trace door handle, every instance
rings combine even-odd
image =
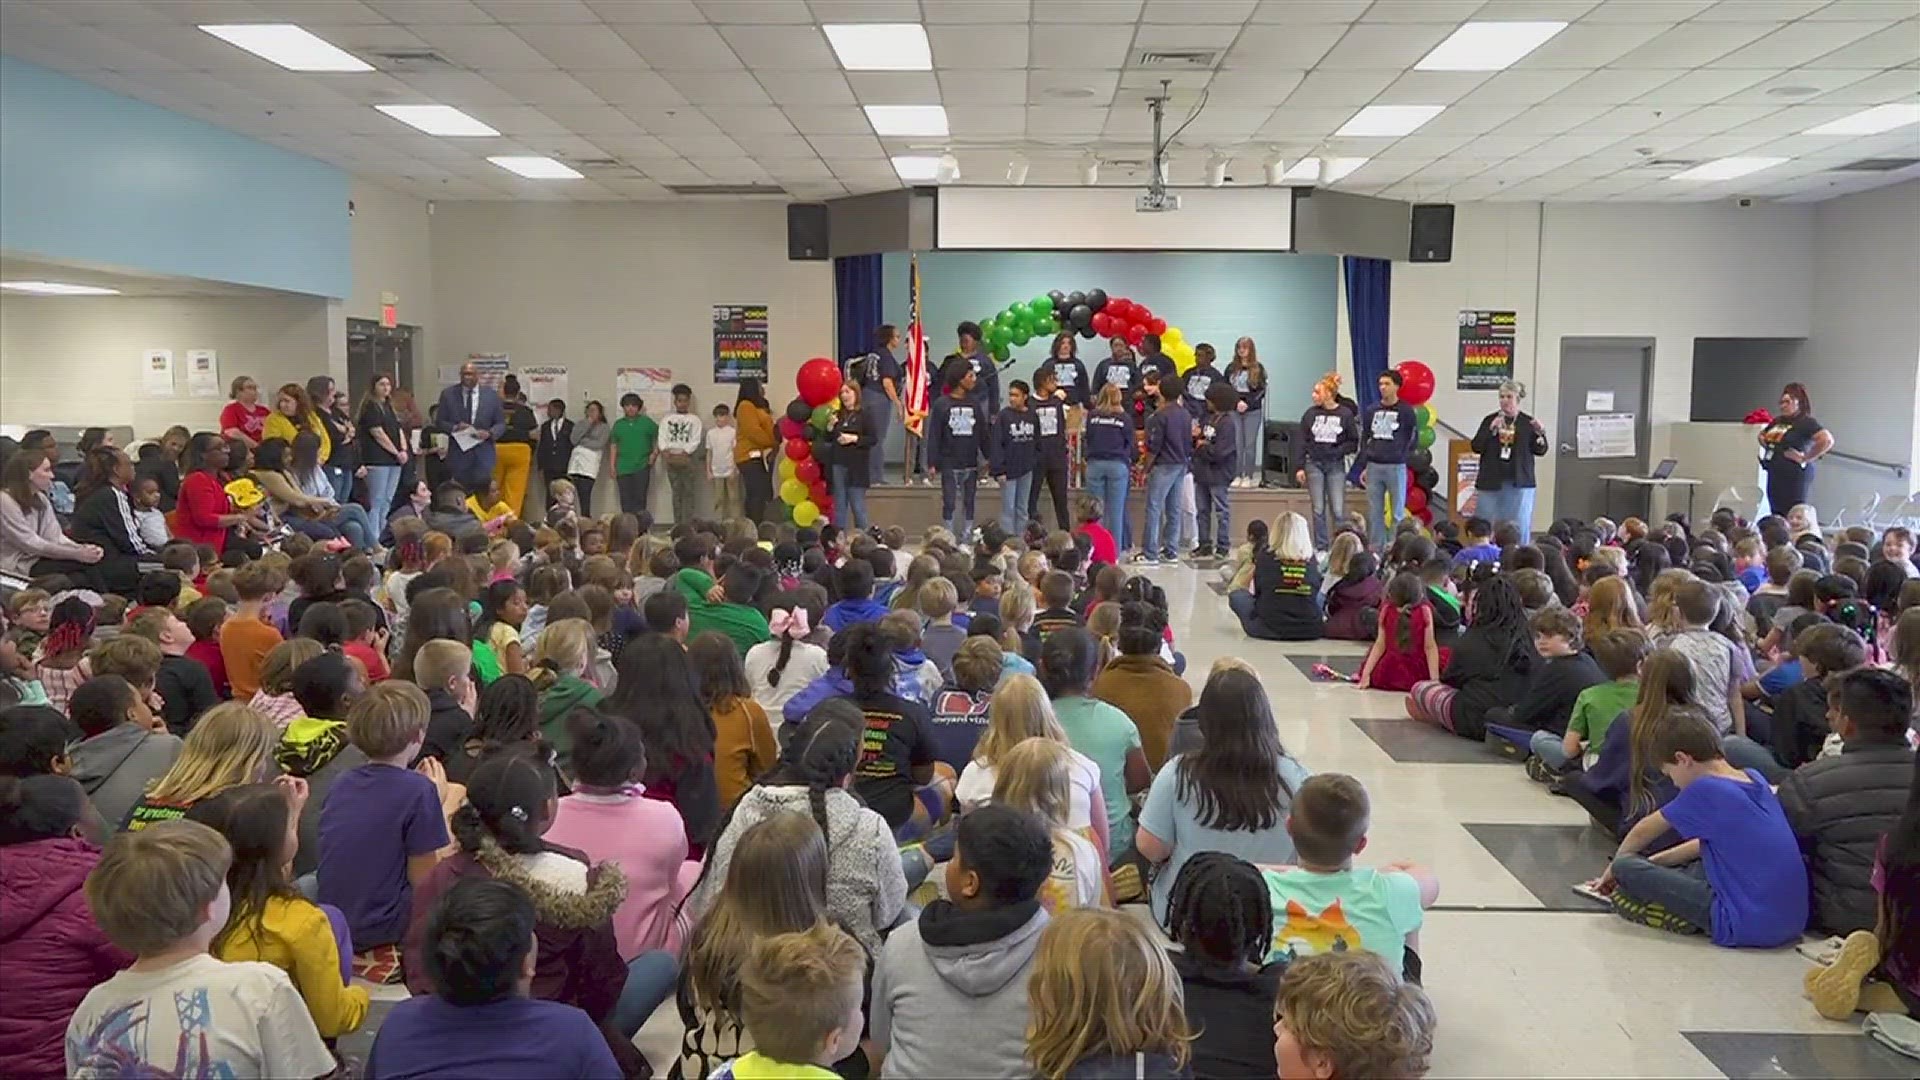
[[[1577,453],[1577,450],[1575,446],[1562,442],[1559,447],[1560,452],[1565,453]]]

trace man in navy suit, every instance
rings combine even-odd
[[[462,365],[459,384],[443,389],[438,401],[437,420],[450,439],[447,466],[450,477],[471,492],[484,493],[492,479],[495,462],[495,440],[506,431],[503,403],[495,390],[480,384],[475,364],[469,362]],[[483,440],[465,451],[451,436],[466,432],[477,434]]]

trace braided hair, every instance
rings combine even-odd
[[[450,831],[464,853],[475,854],[489,837],[508,854],[536,854],[549,850],[544,840],[546,804],[558,794],[553,771],[545,762],[545,745],[521,745],[499,749],[482,758],[467,779],[468,801],[449,818]]]
[[[1505,664],[1525,670],[1531,666],[1532,653],[1531,636],[1525,607],[1510,575],[1498,574],[1485,581],[1474,593],[1474,612],[1471,630],[1504,647],[1504,653],[1501,657]]]
[[[1260,964],[1271,949],[1273,914],[1268,891],[1260,871],[1247,861],[1223,852],[1203,851],[1190,858],[1176,876],[1167,909],[1166,931],[1195,960],[1221,965]]]

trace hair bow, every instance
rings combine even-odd
[[[774,637],[789,636],[796,638],[804,638],[809,634],[808,617],[806,608],[796,607],[790,610],[774,608],[769,619],[770,631]]]

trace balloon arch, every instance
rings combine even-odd
[[[980,321],[983,344],[997,362],[1008,361],[1012,349],[1025,345],[1033,339],[1063,333],[1077,333],[1081,338],[1121,338],[1138,349],[1148,334],[1160,337],[1163,351],[1182,374],[1195,363],[1194,349],[1178,326],[1171,326],[1143,304],[1096,289],[1068,293],[1056,290],[1029,300],[1013,302],[998,313]]]

